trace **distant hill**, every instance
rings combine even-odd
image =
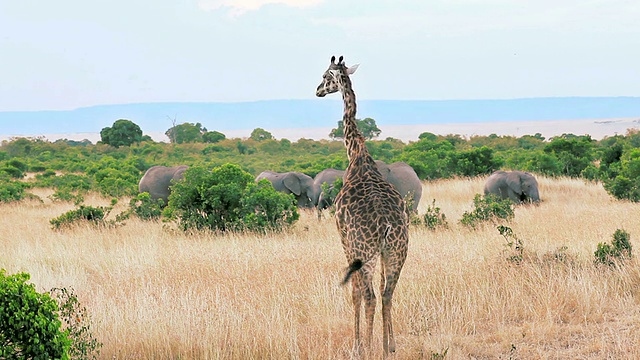
[[[111,126],[116,119],[128,119],[139,125],[145,133],[163,132],[172,126],[172,119],[176,119],[177,124],[188,122],[194,123],[199,122],[209,130],[219,131],[260,128],[264,129],[334,127],[342,115],[342,100],[338,99],[283,100],[225,103],[206,102],[183,103],[148,103],[104,105],[87,107],[66,111],[34,111],[0,112],[0,135],[34,135],[52,133],[98,133],[103,127]],[[379,126],[460,123],[582,119],[602,119],[640,117],[640,97],[563,97],[559,98],[539,98],[496,100],[358,100],[358,118],[373,117]]]

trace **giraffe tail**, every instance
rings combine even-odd
[[[347,270],[347,272],[341,284],[344,285],[348,282],[353,274],[354,273],[362,268],[363,264],[362,260],[358,259],[355,259],[349,266]]]

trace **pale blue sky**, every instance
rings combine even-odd
[[[199,0],[0,0],[0,111],[69,109],[102,104],[171,101],[243,101],[312,98],[331,55],[345,55],[347,63],[361,63],[352,81],[360,99],[478,99],[567,96],[640,96],[640,2],[636,0],[485,0]]]

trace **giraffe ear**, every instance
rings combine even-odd
[[[347,74],[350,75],[351,75],[356,72],[356,71],[359,66],[359,64],[355,64],[347,68]]]

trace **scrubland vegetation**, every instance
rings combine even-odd
[[[0,264],[8,273],[27,272],[40,292],[56,287],[73,288],[89,317],[93,336],[103,344],[99,358],[137,359],[144,358],[286,358],[351,359],[353,314],[349,287],[339,285],[346,263],[333,219],[326,212],[319,222],[314,213],[302,212],[299,220],[288,231],[263,234],[243,233],[182,232],[172,223],[143,221],[133,216],[120,226],[97,226],[82,222],[65,229],[53,230],[49,220],[77,207],[72,202],[52,201],[53,188],[26,188],[44,201],[29,199],[0,205]],[[426,181],[419,211],[422,215],[434,203],[446,217],[449,227],[411,226],[409,253],[394,299],[394,327],[398,344],[396,359],[438,358],[513,359],[623,359],[640,358],[640,270],[636,255],[609,265],[597,263],[594,255],[599,243],[611,243],[617,228],[628,232],[632,246],[636,244],[640,231],[637,203],[617,200],[608,194],[600,183],[565,177],[539,177],[541,205],[516,206],[512,220],[488,221],[473,228],[458,223],[464,213],[472,210],[474,194],[481,193],[484,177],[460,178]],[[111,206],[111,199],[92,191],[82,195],[86,206]],[[374,358],[381,357],[381,317],[378,311],[374,333]],[[109,219],[127,210],[128,198],[124,197],[110,210]],[[511,228],[514,237],[506,238],[497,231],[499,224]]]
[[[289,358],[352,359],[353,321],[350,288],[338,286],[346,263],[330,210],[319,221],[315,213],[297,210],[284,194],[274,194],[268,184],[255,184],[251,179],[262,170],[300,171],[312,176],[326,168],[344,169],[348,161],[341,141],[274,139],[265,129],[255,129],[250,139],[228,139],[221,133],[186,123],[173,128],[170,144],[153,142],[127,119],[105,129],[102,143],[17,138],[2,143],[0,153],[0,269],[4,269],[0,291],[22,291],[30,301],[47,305],[48,317],[55,308],[45,294],[51,290],[66,335],[57,339],[57,321],[32,318],[73,358]],[[406,161],[424,182],[422,199],[410,230],[410,252],[394,298],[394,317],[398,359],[437,359],[640,358],[639,302],[640,272],[634,246],[640,233],[638,218],[640,194],[640,132],[630,132],[596,141],[587,136],[569,134],[546,140],[538,134],[516,137],[491,135],[467,138],[424,133],[409,145],[392,138],[366,141],[374,158],[387,162]],[[480,196],[485,177],[497,168],[532,171],[538,179],[542,201],[539,205],[517,206],[493,203]],[[137,183],[149,166],[188,164],[194,175],[176,187],[164,212],[145,195],[137,195]],[[373,357],[380,357],[381,319],[377,312]],[[0,346],[25,351],[0,332]],[[14,308],[24,297],[0,298]],[[22,286],[26,280],[38,291]]]

